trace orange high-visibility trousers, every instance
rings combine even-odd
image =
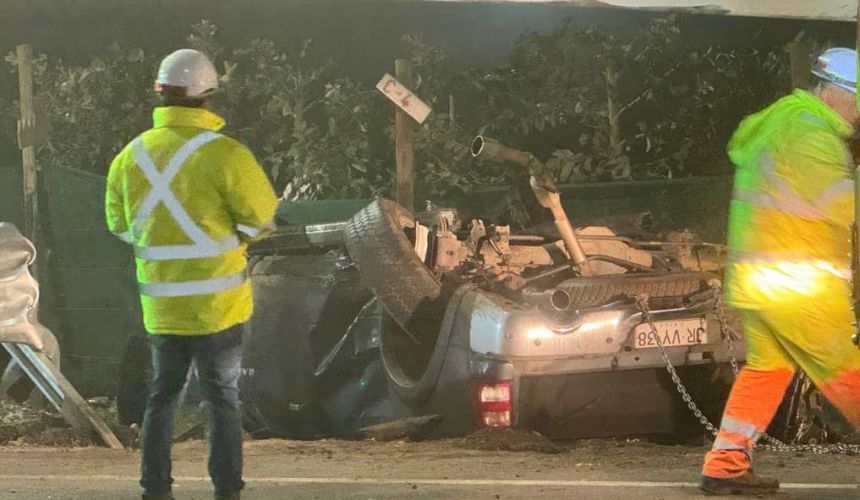
[[[797,368],[803,370],[829,401],[836,406],[854,427],[860,429],[860,351],[851,341],[855,320],[849,297],[845,290],[834,290],[832,295],[813,299],[784,308],[760,310],[741,310],[741,319],[747,344],[746,366],[740,373],[734,384],[725,408],[719,432],[711,450],[706,456],[702,475],[718,478],[732,478],[744,474],[751,466],[752,449],[756,441],[769,425],[780,404]]]

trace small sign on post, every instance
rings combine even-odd
[[[406,59],[397,59],[395,63],[396,78],[387,73],[377,85],[377,88],[397,106],[395,113],[395,152],[396,166],[395,179],[396,199],[399,204],[410,211],[414,211],[414,187],[415,183],[414,162],[415,122],[422,124],[431,112],[431,108],[416,96],[409,88],[413,84],[411,62]]]
[[[396,105],[414,119],[418,124],[422,124],[431,112],[430,106],[425,103],[411,92],[409,89],[395,78],[389,74],[385,74],[376,87]]]

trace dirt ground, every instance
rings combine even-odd
[[[520,435],[510,438],[494,436],[418,443],[326,440],[311,442],[276,440],[246,442],[245,451],[246,499],[308,498],[313,499],[346,498],[375,499],[415,498],[474,498],[478,499],[525,498],[584,498],[607,499],[700,498],[695,487],[704,447],[661,446],[637,441],[593,440],[562,444],[545,442]],[[47,448],[24,445],[0,448],[0,499],[138,499],[137,479],[138,451],[113,451],[101,448]],[[785,489],[773,498],[786,499],[860,498],[857,470],[860,465],[860,457],[781,454],[761,450],[756,456],[758,471],[781,477]],[[212,498],[205,467],[206,447],[202,441],[190,441],[174,446],[175,495],[178,500]]]

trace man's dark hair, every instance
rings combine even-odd
[[[159,94],[164,106],[178,106],[192,108],[200,108],[206,105],[208,98],[206,97],[201,98],[197,97],[192,98],[186,96],[186,89],[182,87],[163,85],[160,87]]]

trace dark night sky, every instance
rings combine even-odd
[[[212,19],[220,28],[224,41],[232,46],[257,37],[269,38],[283,44],[296,43],[303,38],[313,38],[315,55],[322,59],[334,59],[345,71],[374,77],[391,65],[391,61],[402,54],[402,34],[418,34],[445,51],[454,63],[461,65],[492,65],[503,59],[516,36],[528,29],[546,30],[555,27],[561,19],[570,16],[580,25],[598,25],[621,36],[642,23],[649,14],[613,9],[567,7],[556,5],[509,5],[442,3],[376,0],[0,0],[0,51],[5,53],[19,43],[30,42],[39,50],[58,55],[72,61],[83,60],[113,41],[162,52],[181,46],[191,24],[203,18]],[[682,15],[681,24],[692,45],[719,43],[738,45],[766,45],[788,41],[802,29],[815,38],[842,44],[853,43],[853,26],[849,23],[810,22],[696,15]]]

